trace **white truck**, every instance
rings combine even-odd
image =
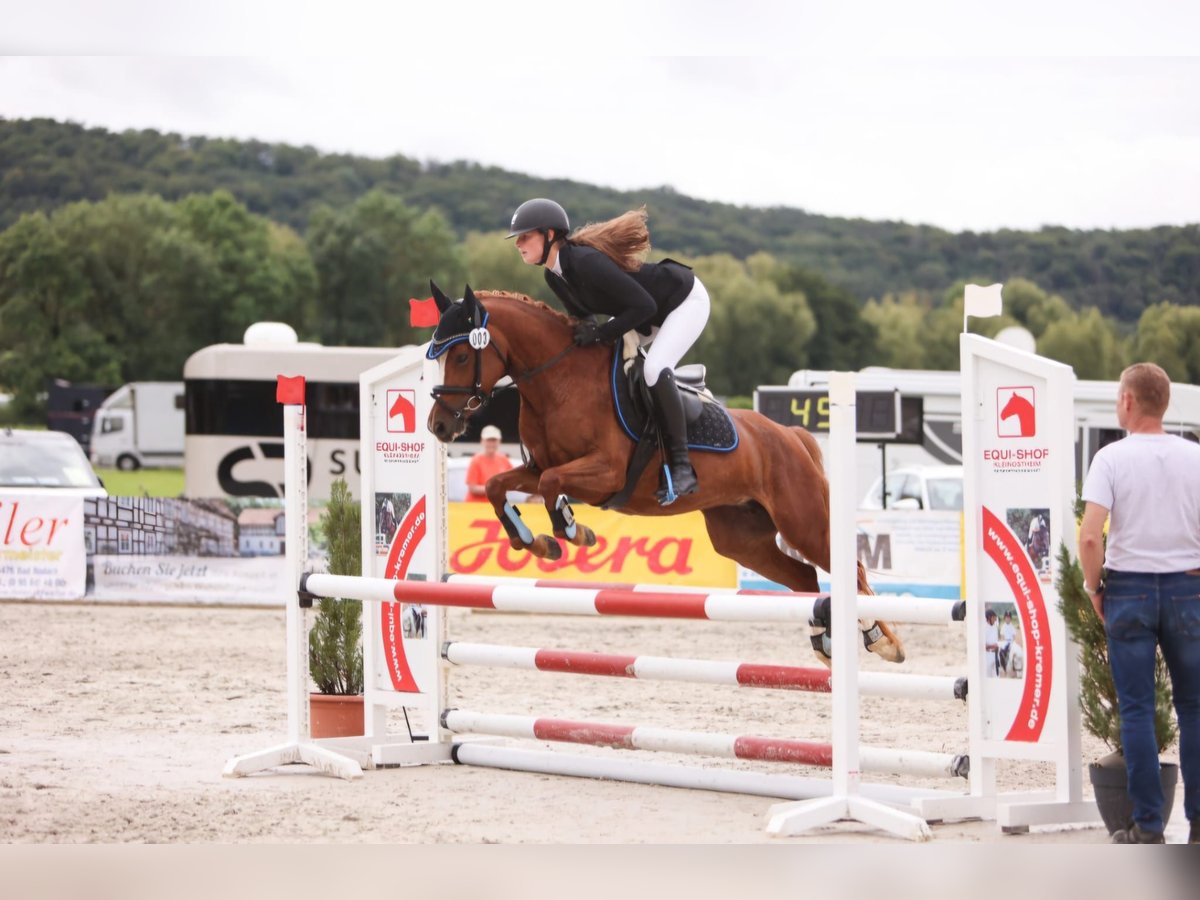
[[[95,414],[90,447],[90,458],[93,466],[129,471],[144,467],[151,468],[182,467],[184,462],[185,426],[184,384],[177,382],[135,382],[124,385],[104,400]]]

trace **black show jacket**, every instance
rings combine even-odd
[[[606,314],[613,317],[597,331],[602,341],[612,343],[633,328],[644,334],[649,334],[651,326],[658,326],[688,297],[696,278],[690,268],[673,260],[643,264],[637,272],[626,272],[604,253],[593,248],[564,242],[560,245],[558,258],[562,276],[547,268],[544,273],[546,282],[562,302],[567,312],[578,319],[595,314]]]

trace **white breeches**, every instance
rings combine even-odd
[[[686,299],[672,312],[668,315],[661,326],[652,330],[649,336],[638,335],[642,347],[649,346],[644,363],[644,376],[647,384],[653,387],[664,369],[674,369],[702,332],[710,313],[710,299],[706,289],[697,277],[692,289]]]

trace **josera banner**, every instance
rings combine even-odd
[[[83,523],[83,498],[36,495],[0,495],[0,598],[23,599],[74,599],[84,596],[86,564]]]
[[[628,516],[582,506],[575,511],[580,521],[595,530],[598,542],[592,547],[577,547],[568,543],[563,558],[556,561],[540,560],[523,550],[512,550],[502,526],[488,504],[466,502],[449,504],[449,568],[456,573],[548,579],[678,584],[723,587],[736,587],[735,563],[718,555],[711,546],[701,513],[655,518]],[[542,504],[522,504],[521,509],[524,521],[534,533],[553,533]]]

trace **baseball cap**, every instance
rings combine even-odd
[[[495,439],[500,441],[502,438],[502,434],[499,428],[493,425],[488,425],[483,427],[480,434],[481,440]]]

